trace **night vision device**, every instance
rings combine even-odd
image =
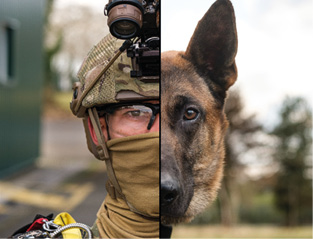
[[[159,79],[160,57],[160,41],[159,18],[159,0],[109,0],[108,4],[105,6],[104,13],[108,18],[107,22],[110,29],[110,33],[117,38],[122,39],[134,39],[133,43],[127,50],[127,56],[132,59],[132,69],[130,73],[130,77],[136,77],[145,82],[157,82]]]

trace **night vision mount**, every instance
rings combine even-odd
[[[127,50],[127,56],[132,59],[132,70],[130,73],[130,77],[135,77],[144,82],[159,82],[160,54],[160,42],[159,19],[159,0],[109,0],[108,4],[105,6],[104,13],[108,18],[107,22],[110,29],[111,34],[117,38],[122,39],[134,39],[133,43]]]

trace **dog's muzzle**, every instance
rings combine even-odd
[[[172,176],[168,173],[162,173],[161,180],[161,206],[163,207],[167,207],[174,203],[177,199],[179,195],[180,190],[180,186],[178,180]]]

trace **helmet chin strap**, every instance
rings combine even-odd
[[[118,195],[116,195],[115,191],[120,195],[119,196],[126,200],[125,196],[124,196],[116,178],[112,164],[106,144],[104,135],[103,134],[99,118],[98,113],[95,107],[93,108],[88,108],[88,113],[94,130],[98,141],[98,145],[96,147],[100,160],[105,161],[109,180],[106,186],[108,192],[113,199],[115,199]]]

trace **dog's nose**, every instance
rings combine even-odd
[[[176,180],[169,176],[166,177],[162,177],[161,182],[161,206],[168,206],[170,205],[178,198],[180,189],[179,184]]]

